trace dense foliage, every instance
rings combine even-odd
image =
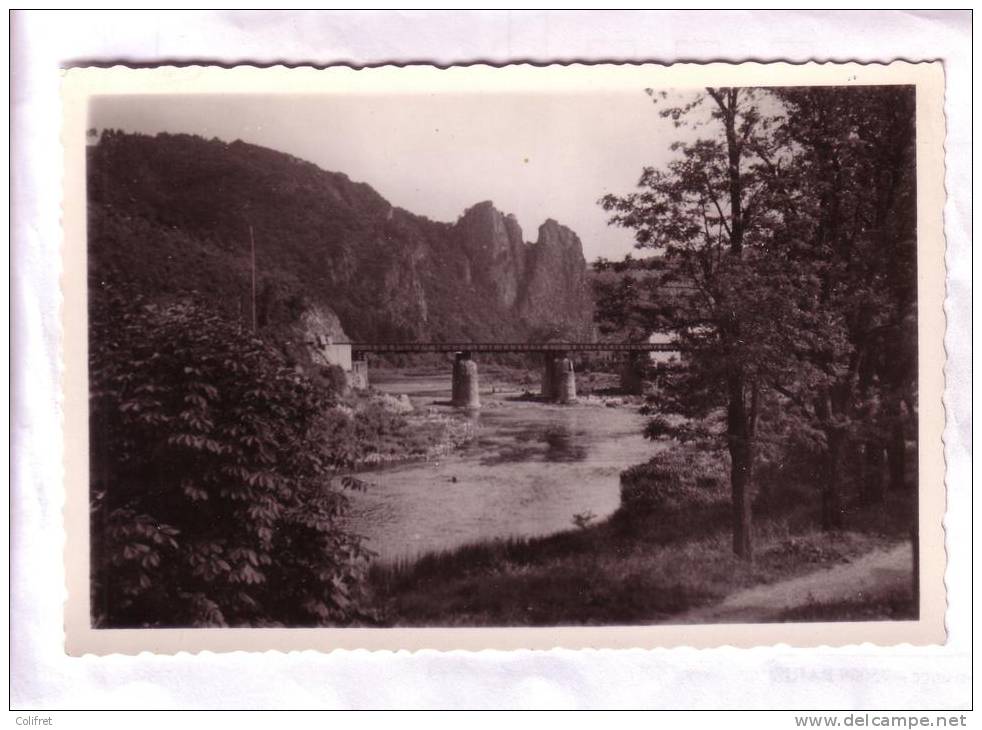
[[[652,411],[682,415],[683,419],[654,418],[648,436],[704,441],[718,436],[730,454],[734,552],[748,558],[752,555],[752,507],[760,468],[770,487],[776,474],[807,472],[822,497],[822,522],[825,529],[841,526],[843,484],[853,480],[867,500],[882,499],[883,454],[889,454],[892,482],[903,486],[905,441],[914,435],[916,351],[913,90],[905,87],[821,88],[775,90],[712,87],[680,104],[652,92],[663,116],[684,132],[672,147],[677,155],[662,168],[644,168],[637,192],[601,199],[615,223],[635,230],[638,247],[655,253],[651,259],[628,259],[618,267],[602,260],[599,268],[619,275],[599,285],[598,310],[608,330],[673,331],[686,349],[686,367],[659,373],[659,388]],[[860,450],[861,471],[851,473],[849,454]]]
[[[719,451],[688,447],[665,450],[648,461],[625,470],[621,475],[621,512],[630,517],[651,513],[670,518],[673,512],[692,509],[718,501],[722,490],[726,483],[727,461]]]
[[[884,499],[883,461],[887,455],[889,483],[894,491],[906,487],[906,440],[916,440],[917,303],[916,242],[915,103],[914,87],[886,86],[851,89],[780,89],[776,94],[788,114],[782,129],[785,143],[798,150],[795,183],[801,198],[809,201],[807,246],[804,253],[818,272],[821,311],[836,319],[843,348],[817,347],[808,357],[831,376],[816,394],[786,391],[789,401],[808,422],[817,424],[825,439],[821,469],[825,526],[836,527],[840,524],[839,482],[856,480],[862,500],[875,503]],[[859,460],[850,458],[858,450]]]
[[[105,627],[315,625],[359,620],[365,552],[343,523],[347,502],[342,488],[355,482],[337,475],[349,459],[329,436],[338,419],[327,395],[287,365],[279,352],[203,306],[185,301],[145,304],[96,290],[90,315],[92,590],[94,624]]]

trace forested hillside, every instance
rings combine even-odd
[[[310,307],[333,309],[348,336],[357,340],[522,340],[549,335],[592,336],[592,303],[580,241],[572,231],[551,220],[541,225],[537,242],[527,243],[515,219],[496,210],[489,201],[471,207],[455,224],[435,222],[391,205],[368,185],[279,152],[237,141],[230,143],[181,134],[137,135],[107,129],[89,150],[89,278],[95,296],[102,287],[127,288],[152,297],[195,291],[209,303],[248,323],[251,317],[250,229],[255,241],[257,268],[257,318],[260,328],[275,328],[296,322]]]

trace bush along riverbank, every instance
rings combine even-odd
[[[155,301],[103,284],[90,287],[90,505],[92,626],[103,628],[344,625],[377,621],[365,591],[365,572],[371,555],[346,521],[350,491],[363,487],[351,474],[362,466],[443,453],[470,437],[467,420],[416,412],[408,401],[378,394],[342,394],[343,379],[330,369],[313,377],[297,368],[272,338],[267,340],[190,297]]]
[[[717,454],[680,445],[622,473],[622,507],[608,519],[595,523],[583,516],[570,516],[576,528],[546,537],[487,541],[394,564],[373,564],[368,574],[377,612],[384,625],[498,625],[645,624],[685,620],[686,612],[716,604],[740,589],[783,581],[851,561],[864,554],[898,545],[908,539],[912,505],[908,494],[895,494],[874,509],[857,504],[846,507],[843,529],[829,533],[818,530],[813,497],[790,483],[780,499],[758,497],[755,512],[756,559],[751,563],[735,557],[730,548],[730,506],[726,475],[728,463]],[[905,618],[913,614],[912,592],[894,587],[881,601],[864,601],[861,607],[849,598],[820,606],[803,596],[801,609],[778,611],[748,620],[835,620],[841,612],[843,619]]]

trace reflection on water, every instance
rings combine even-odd
[[[611,514],[619,504],[619,473],[628,466],[649,459],[655,448],[640,435],[644,419],[634,409],[576,405],[565,406],[514,400],[504,388],[486,382],[481,397],[486,407],[471,414],[476,424],[476,437],[466,447],[436,462],[407,465],[361,475],[370,485],[368,493],[354,495],[354,529],[368,538],[368,546],[386,560],[496,537],[541,535],[571,528],[573,514],[591,512],[599,517]],[[446,408],[435,404],[449,400],[449,373],[445,376],[408,377],[386,374],[373,380],[376,387],[396,394],[407,393],[417,407]]]
[[[480,436],[470,451],[486,449],[480,457],[481,466],[491,466],[531,460],[542,460],[548,462],[571,462],[582,461],[586,459],[588,451],[584,443],[588,437],[586,433],[581,431],[573,432],[565,422],[515,431],[504,442]],[[493,448],[487,449],[490,444]]]
[[[587,439],[587,434],[583,432],[572,433],[565,425],[559,425],[547,428],[541,437],[548,446],[545,456],[545,461],[582,461],[586,458],[587,450],[581,443]]]

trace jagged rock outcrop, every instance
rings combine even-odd
[[[592,329],[593,304],[587,280],[587,268],[580,239],[572,230],[551,218],[541,225],[536,242],[526,242],[516,217],[499,212],[489,200],[467,209],[454,226],[454,235],[466,256],[464,280],[522,322],[531,335],[560,337],[588,337]]]
[[[537,241],[528,248],[526,269],[527,274],[522,298],[519,303],[519,311],[529,324],[562,326],[577,337],[587,337],[592,330],[593,303],[587,280],[587,269],[580,239],[573,231],[549,218],[539,229]]]
[[[491,294],[495,300],[507,308],[514,307],[525,277],[526,265],[526,246],[520,226],[513,215],[506,215],[496,209],[490,200],[473,205],[459,218],[453,229],[453,235],[459,243],[462,252],[466,255],[465,282]]]
[[[281,337],[283,350],[291,361],[302,367],[307,372],[333,363],[327,349],[334,343],[349,342],[350,338],[345,332],[336,313],[324,305],[311,305],[300,313],[297,318],[281,330]]]

